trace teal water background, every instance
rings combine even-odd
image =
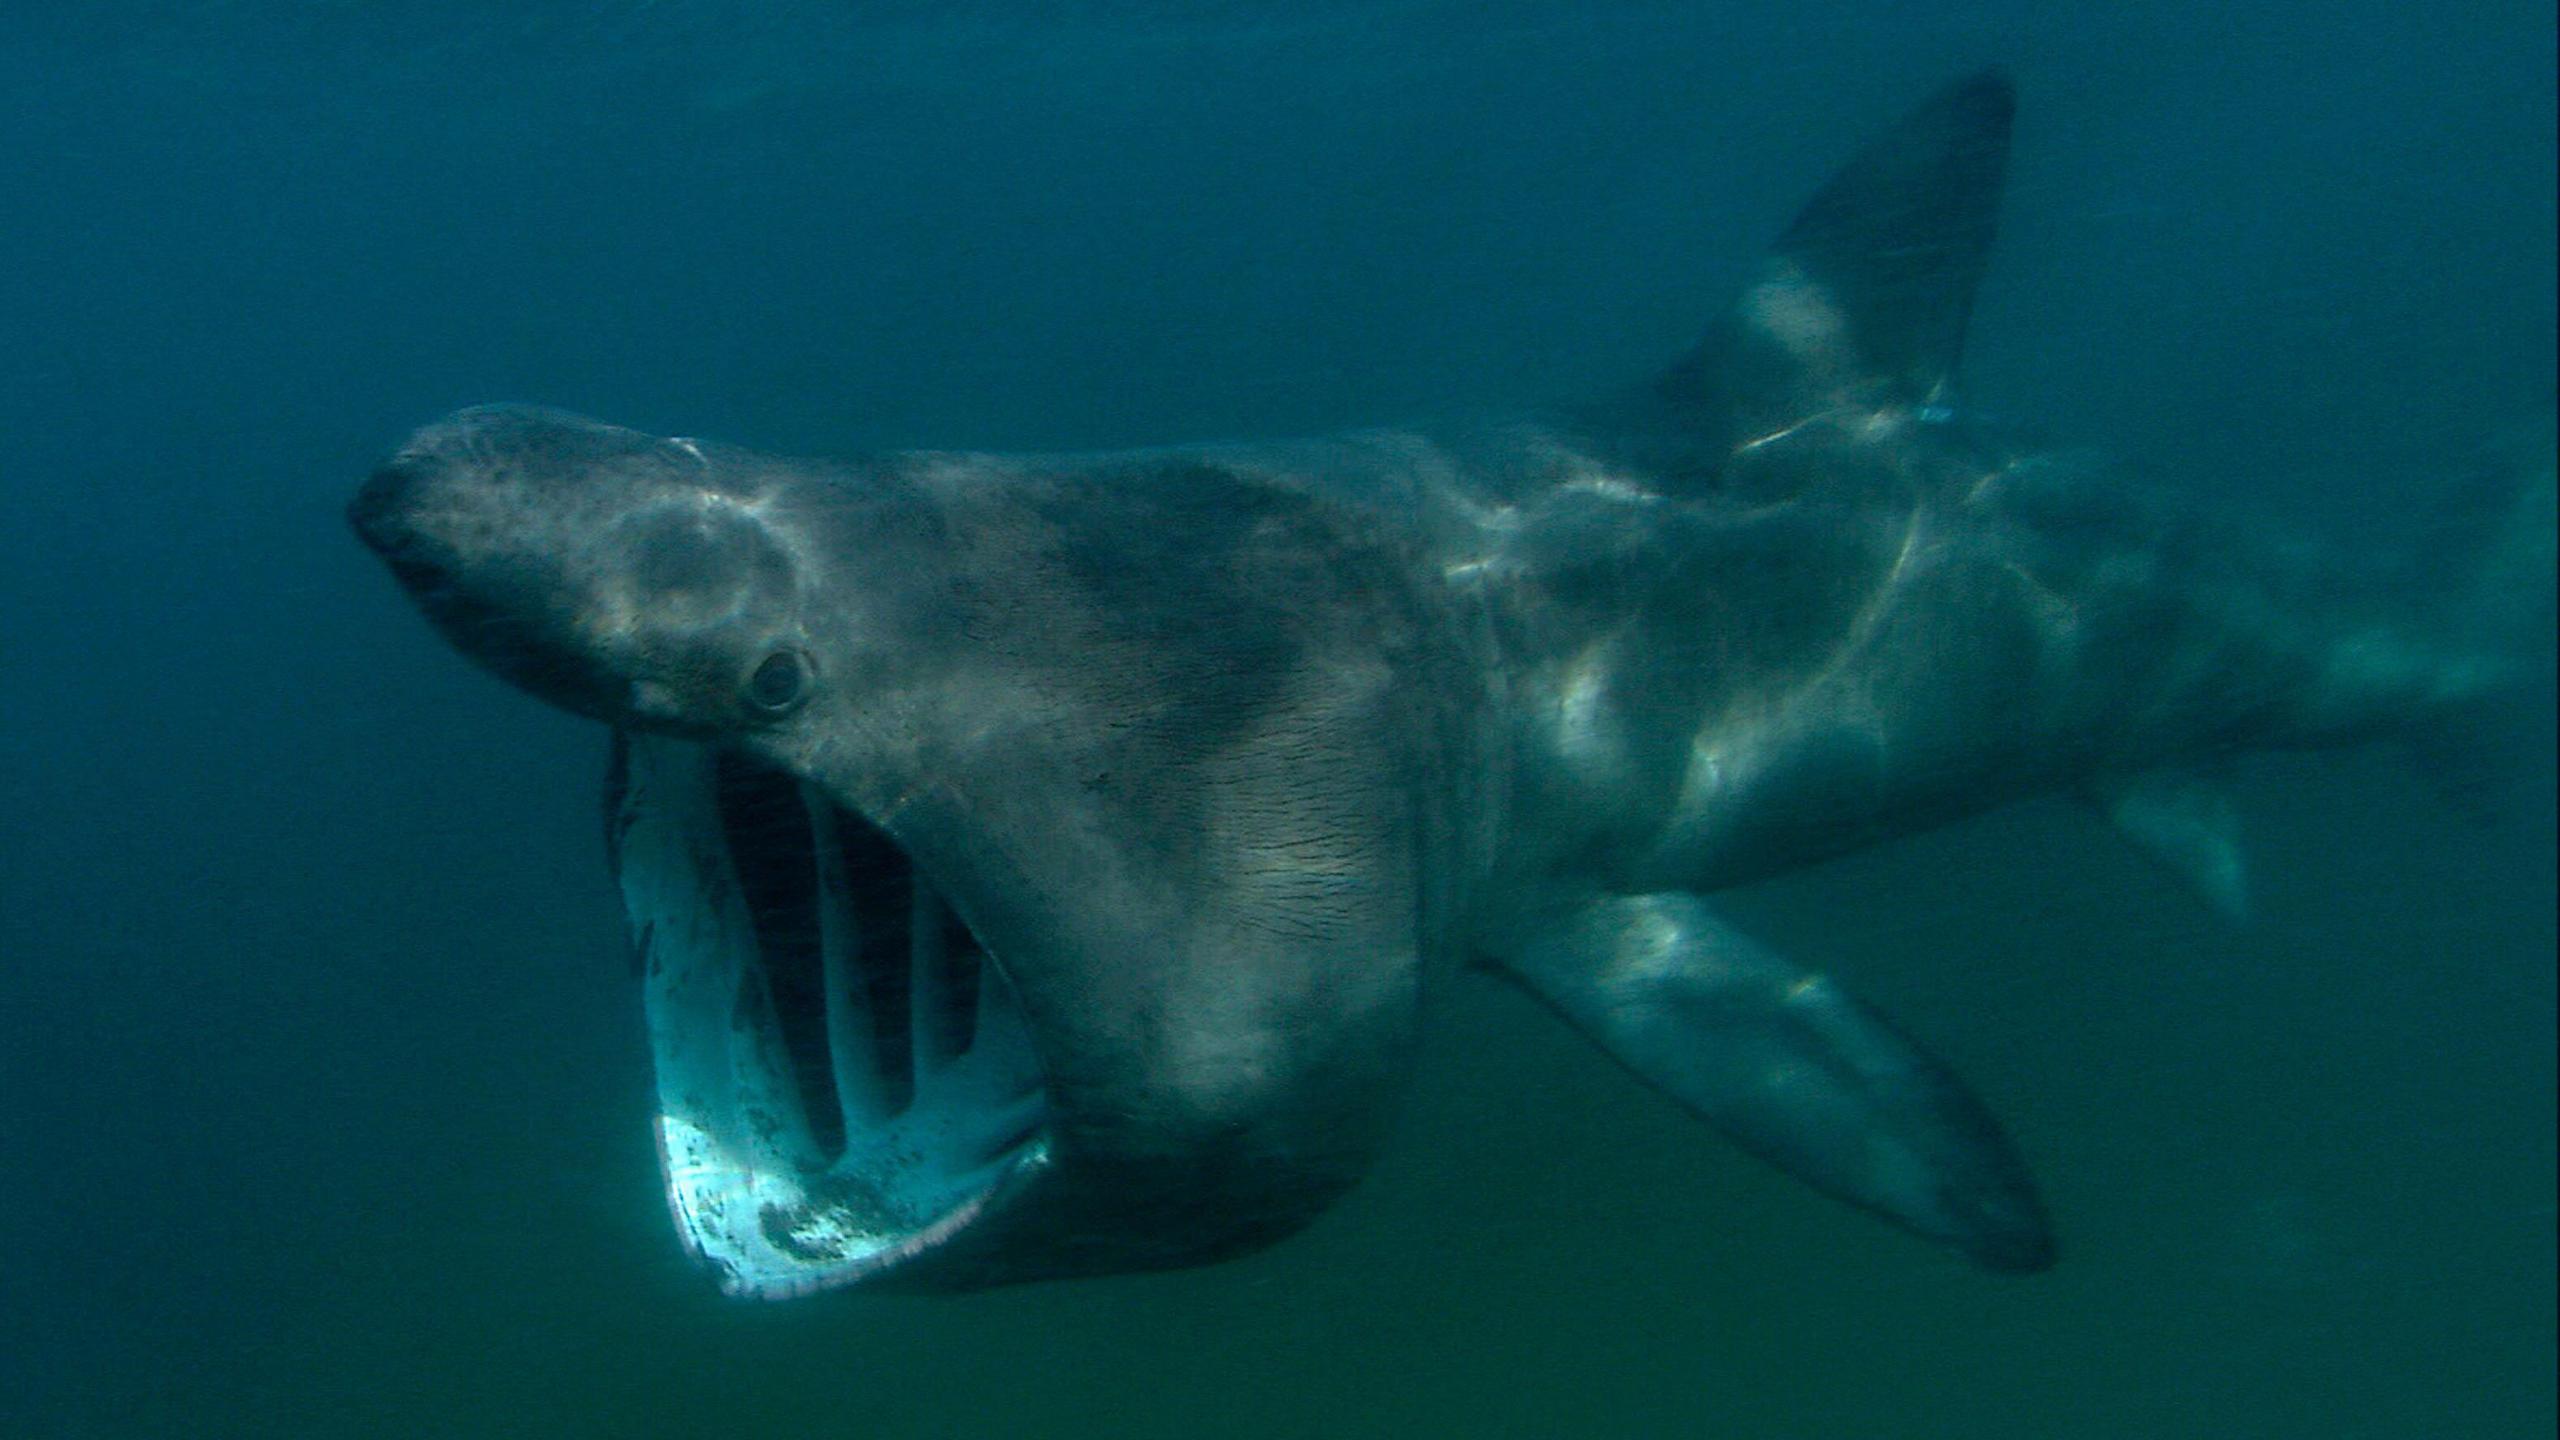
[[[601,739],[450,656],[342,531],[343,499],[398,434],[459,403],[521,398],[764,447],[1067,446],[1281,434],[1536,402],[1641,375],[1689,344],[1801,198],[1848,152],[1937,83],[1993,60],[2015,70],[2024,103],[2007,220],[1967,362],[1973,403],[2136,458],[2156,481],[2357,545],[2410,547],[2484,441],[2549,420],[2554,390],[2554,17],[2550,5],[1533,4],[1037,5],[161,3],[12,4],[0,29],[0,1157],[0,1436],[952,1436],[2484,1437],[2549,1435],[2555,1422],[2553,728],[2547,705],[2517,725],[2509,817],[2478,825],[2446,809],[2392,749],[2253,762],[2240,784],[2260,894],[2251,926],[2222,927],[2067,804],[2028,805],[1733,897],[1740,919],[1884,1006],[1970,1077],[2020,1136],[2058,1215],[2063,1265],[2029,1281],[1988,1278],[1765,1173],[1490,981],[1445,995],[1399,1148],[1335,1215],[1268,1255],[1196,1272],[936,1299],[861,1296],[766,1308],[721,1301],[681,1261],[656,1190],[642,1041],[596,835]]]

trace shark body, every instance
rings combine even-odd
[[[2161,505],[2091,464],[2021,446],[1966,420],[1950,389],[1973,292],[1991,246],[2014,100],[1995,71],[1933,96],[1820,190],[1701,347],[1654,381],[1599,402],[1479,427],[1073,455],[908,452],[808,462],[512,405],[469,409],[419,431],[362,489],[353,523],[460,649],[533,693],[615,727],[609,837],[647,992],[668,1196],[683,1240],[733,1292],[777,1298],[858,1283],[945,1288],[1200,1263],[1263,1245],[1303,1224],[1360,1175],[1383,1139],[1429,993],[1472,965],[1515,979],[1642,1078],[1797,1177],[2001,1271],[2049,1265],[2051,1230],[2016,1148],[1966,1087],[1878,1014],[1721,919],[1715,892],[2041,792],[2083,792],[2226,909],[2242,901],[2240,856],[2210,768],[2242,749],[2336,745],[2411,731],[2495,688],[2499,664],[2440,611]]]

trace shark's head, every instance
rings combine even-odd
[[[614,725],[705,737],[773,726],[807,703],[817,687],[798,602],[805,581],[792,553],[793,531],[773,514],[781,477],[713,455],[695,442],[654,437],[559,412],[520,406],[482,406],[421,430],[369,479],[349,511],[354,527],[454,643],[487,666],[547,700]]]
[[[1318,516],[1263,496],[1202,508],[1195,476],[1116,476],[1100,500],[989,460],[914,455],[822,468],[527,407],[479,407],[421,429],[361,489],[350,520],[449,640],[508,681],[616,730],[609,837],[646,987],[667,1190],[681,1236],[734,1293],[781,1297],[886,1277],[940,1287],[1195,1263],[1253,1247],[1301,1225],[1363,1169],[1407,1058],[1418,981],[1423,779],[1397,715],[1395,589]]]

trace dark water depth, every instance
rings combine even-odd
[[[447,652],[344,533],[339,507],[404,430],[460,403],[517,398],[790,452],[896,445],[1060,447],[1289,433],[1544,401],[1641,375],[1689,345],[1793,207],[1853,147],[1942,80],[1995,60],[2013,67],[2024,103],[2007,219],[1967,360],[1974,404],[2136,457],[2154,476],[2352,544],[2407,547],[2486,442],[2549,423],[2554,389],[2554,17],[2551,5],[1912,4],[834,5],[697,0],[383,5],[135,2],[0,10],[0,1237],[0,1436],[921,1436],[2524,1437],[2555,1426],[2553,721],[2546,704],[2514,727],[2511,815],[2481,825],[2445,808],[2394,749],[2263,761],[2242,772],[2258,915],[2223,927],[2068,805],[2027,806],[1733,897],[1739,920],[1878,1002],[1974,1080],[2021,1138],[2060,1222],[2063,1265],[2030,1281],[1987,1278],[1764,1172],[1490,982],[1447,998],[1397,1150],[1337,1214],[1268,1255],[1198,1272],[931,1300],[863,1295],[767,1308],[722,1301],[682,1263],[657,1194],[644,1047],[596,832],[601,735],[486,680]]]

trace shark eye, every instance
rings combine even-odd
[[[744,699],[747,706],[763,718],[776,718],[796,708],[806,699],[809,688],[809,666],[805,657],[796,650],[781,650],[768,655],[753,671],[744,688]]]

